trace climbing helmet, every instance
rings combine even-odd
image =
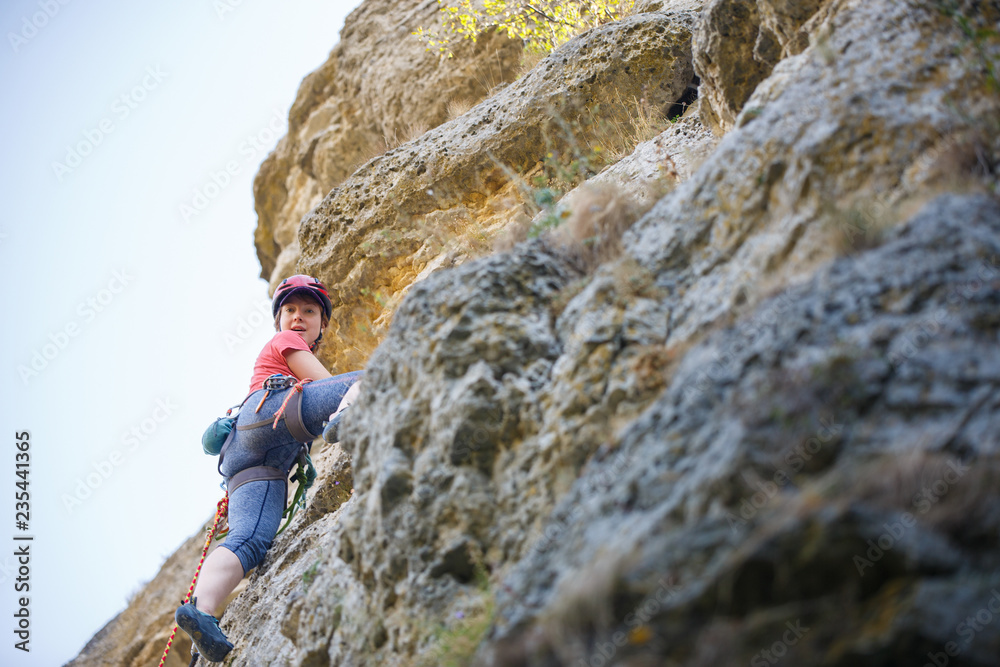
[[[284,279],[275,290],[272,302],[272,316],[277,317],[283,303],[292,295],[306,293],[322,305],[324,315],[328,320],[332,314],[332,304],[325,286],[316,279],[310,276],[300,274]]]

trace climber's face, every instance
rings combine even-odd
[[[303,338],[307,345],[311,346],[320,335],[322,328],[322,308],[319,303],[312,299],[298,295],[291,295],[282,305],[278,317],[279,330],[284,331],[289,330],[296,331]]]

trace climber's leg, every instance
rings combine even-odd
[[[301,402],[301,406],[303,421],[306,427],[311,433],[318,434],[322,432],[324,424],[338,408],[345,396],[354,385],[361,380],[364,371],[356,371],[309,383],[304,386]]]
[[[262,562],[278,530],[286,503],[287,486],[283,480],[262,480],[244,483],[229,495],[229,532],[224,543],[219,550],[226,549],[235,555],[242,567],[241,577]]]
[[[217,617],[221,611],[226,599],[239,583],[244,575],[244,570],[240,560],[234,552],[226,548],[221,547],[214,550],[205,560],[193,595],[198,598],[198,609]]]

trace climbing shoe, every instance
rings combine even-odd
[[[192,639],[198,652],[210,662],[221,662],[233,647],[219,627],[219,621],[213,616],[197,609],[196,605],[197,597],[190,602],[185,604],[178,608],[175,614],[176,624],[185,631]]]
[[[342,411],[331,416],[330,420],[325,427],[322,435],[324,440],[329,443],[334,443],[339,441],[339,424],[348,407],[345,407]]]

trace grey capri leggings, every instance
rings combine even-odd
[[[221,547],[227,548],[239,558],[245,574],[262,561],[277,532],[286,501],[284,482],[276,480],[246,482],[229,496],[229,533]],[[236,432],[226,451],[221,470],[228,483],[232,476],[241,470],[260,465],[282,467],[300,447],[281,419],[275,429],[264,427]],[[311,433],[322,433],[323,424],[336,409],[349,388],[362,378],[363,371],[357,371],[305,384],[301,398],[301,411],[304,424]],[[258,413],[254,411],[265,392],[261,389],[249,396],[237,416],[237,426],[251,424],[274,416],[290,389],[270,393]]]

